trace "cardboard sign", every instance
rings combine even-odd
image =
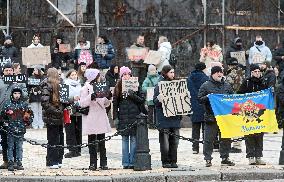
[[[59,44],[59,52],[66,53],[67,52],[71,52],[71,45],[69,44]]]
[[[6,63],[11,63],[12,61],[10,57],[6,58],[2,56],[0,56],[0,67],[3,68]]]
[[[161,62],[162,54],[162,52],[158,51],[156,51],[150,50],[145,59],[144,63],[149,64],[157,65],[158,64]]]
[[[93,58],[92,54],[90,50],[82,49],[80,52],[80,54],[78,60],[78,64],[80,64],[82,62],[86,63],[87,68],[90,64],[94,63],[93,62]]]
[[[102,82],[98,83],[94,83],[93,88],[94,93],[95,93],[97,98],[99,98],[108,97],[110,94],[110,89],[107,83],[105,82]]]
[[[155,87],[148,87],[147,89],[147,93],[146,100],[149,101],[153,101],[154,93],[154,91]]]
[[[26,83],[27,81],[27,76],[25,75],[4,75],[3,78],[3,80],[5,84],[18,83]]]
[[[246,65],[245,51],[240,51],[236,52],[230,52],[230,56],[236,58],[237,59],[239,64]]]
[[[50,63],[51,63],[51,59],[50,48],[49,46],[43,46],[45,47],[34,48],[30,48],[22,47],[22,60],[23,64],[28,66],[28,67],[32,65],[37,65],[39,64],[46,65]]]
[[[138,79],[138,77],[130,77],[128,80],[124,80],[123,78],[122,83],[122,93],[128,93],[129,90],[136,91],[138,91],[139,84]]]
[[[255,53],[252,58],[252,63],[250,64],[259,64],[264,62],[265,61],[265,57],[260,53]]]
[[[163,111],[164,116],[167,117],[179,115],[187,115],[192,113],[191,108],[190,97],[189,92],[187,86],[187,82],[184,78],[183,80],[167,81],[163,81],[159,82],[159,93],[163,95],[163,99],[162,103]]]
[[[96,44],[95,49],[95,54],[107,54],[108,52],[108,45],[104,44]]]
[[[39,85],[40,85],[41,81],[41,79],[32,78],[28,78],[28,85],[36,85],[34,86]]]
[[[148,48],[127,48],[126,51],[127,51],[127,55],[129,60],[134,61],[145,60],[146,55],[147,57],[148,52]]]
[[[69,86],[65,84],[59,84],[59,92],[60,102],[64,103],[68,103],[69,99]]]

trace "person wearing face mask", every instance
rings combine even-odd
[[[8,35],[6,37],[5,35],[4,47],[3,45],[0,51],[3,57],[6,61],[6,62],[13,63],[17,63],[19,62],[18,57],[18,51],[16,47],[14,46],[13,45],[12,36]]]
[[[257,37],[256,35],[256,41],[254,42],[254,46],[251,47],[249,51],[249,56],[248,60],[249,64],[258,64],[262,63],[259,61],[265,62],[263,61],[267,61],[271,62],[272,58],[272,54],[270,50],[265,44],[265,43],[262,39],[262,37],[258,35]],[[257,55],[262,55],[262,60],[258,59],[255,58],[260,56]]]
[[[246,147],[246,151],[247,155],[246,156],[249,160],[249,165],[266,165],[266,163],[262,160],[263,154],[263,138],[264,134],[262,133],[259,133],[255,134],[251,134],[247,136],[246,137],[245,141]],[[263,82],[260,67],[256,64],[251,64],[250,66],[251,76],[243,81],[237,93],[240,94],[255,92],[268,88]]]
[[[245,51],[243,47],[242,40],[240,37],[235,38],[233,41],[232,41],[230,46],[228,47],[225,55],[226,63],[228,64],[228,62],[226,61],[230,60],[228,59],[231,58],[231,52],[234,52]]]
[[[204,119],[205,123],[204,130],[204,141],[203,150],[204,158],[206,162],[206,167],[211,167],[212,165],[211,161],[212,159],[213,146],[216,135],[219,130],[219,128],[209,101],[208,94],[233,94],[233,89],[229,83],[225,82],[222,68],[218,66],[214,66],[211,70],[211,75],[208,81],[202,84],[199,90],[198,95],[198,100],[203,106],[205,110]],[[230,146],[231,144],[230,139],[220,137],[220,156],[222,160],[221,163],[222,166],[232,166],[236,165],[229,159]]]

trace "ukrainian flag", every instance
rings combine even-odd
[[[229,95],[225,94],[211,94],[208,96],[210,101],[211,106],[218,124],[221,134],[221,138],[227,138],[242,137],[246,135],[257,133],[266,132],[278,132],[278,126],[275,113],[274,105],[274,101],[272,91],[272,87],[258,92],[249,93],[245,94],[233,94]]]

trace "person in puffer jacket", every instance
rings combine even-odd
[[[260,64],[260,62],[254,62],[254,57],[256,54],[260,54],[262,55],[264,59],[263,62],[266,61],[267,61],[271,62],[272,60],[272,54],[269,48],[266,46],[264,41],[263,41],[261,36],[259,35],[257,36],[256,37],[256,41],[255,41],[253,46],[250,48],[249,52],[249,56],[248,60],[249,64]]]
[[[159,37],[158,45],[159,49],[157,50],[159,51],[163,54],[162,55],[160,63],[156,65],[158,72],[161,72],[162,68],[166,65],[170,65],[169,61],[171,53],[172,47],[170,43],[167,38],[168,37],[162,36]]]
[[[115,55],[114,49],[112,44],[110,40],[109,41],[105,35],[99,35],[97,39],[97,43],[100,44],[107,45],[107,54],[100,54],[94,53],[94,58],[97,64],[99,69],[109,69],[112,64],[113,64],[112,60],[114,59]]]

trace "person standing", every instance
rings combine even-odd
[[[257,35],[256,37],[256,41],[255,41],[253,46],[250,48],[249,52],[249,56],[248,60],[249,64],[259,64],[265,61],[267,61],[271,62],[272,60],[272,54],[270,50],[265,44],[265,43],[260,35]],[[260,60],[254,58],[258,55],[261,55],[262,57],[262,62],[259,62]],[[257,62],[255,62],[256,60]]]
[[[1,53],[3,57],[6,60],[3,62],[10,63],[19,63],[18,56],[18,49],[13,45],[12,36],[8,35],[6,35],[5,38],[4,45],[1,49]]]
[[[104,70],[109,69],[112,64],[113,64],[112,61],[114,59],[115,55],[114,49],[112,44],[110,40],[104,35],[99,35],[97,38],[97,44],[99,45],[103,45],[107,46],[107,53],[105,54],[97,54],[95,51],[94,55],[94,58],[97,63],[99,69]],[[105,70],[104,72],[106,72]]]
[[[204,105],[205,111],[204,118],[205,122],[204,131],[204,144],[203,149],[204,159],[206,162],[206,167],[211,167],[212,165],[211,160],[213,159],[212,156],[214,141],[219,130],[216,119],[213,112],[212,108],[211,108],[208,96],[210,94],[232,94],[233,90],[229,83],[225,82],[223,73],[223,69],[219,66],[214,66],[211,70],[211,75],[208,81],[202,84],[199,90],[198,95],[199,102]],[[224,138],[220,138],[220,156],[222,160],[220,165],[232,166],[236,165],[229,159],[230,148],[231,144],[230,139]]]
[[[207,81],[210,78],[205,74],[206,70],[206,66],[205,63],[197,63],[195,66],[195,70],[191,72],[187,79],[187,84],[190,94],[191,98],[190,98],[193,114],[191,115],[192,127],[192,138],[195,140],[199,140],[200,138],[200,130],[202,130],[202,135],[204,132],[204,114],[205,112],[203,107],[198,101],[198,93],[199,89],[203,83]],[[193,154],[198,154],[199,152],[199,143],[195,141],[191,144],[193,145],[192,146]]]
[[[168,132],[173,133],[177,135],[179,135],[180,124],[182,117],[180,116],[174,116],[166,117],[164,114],[162,106],[163,96],[160,92],[159,90],[159,86],[158,85],[155,87],[153,101],[155,105],[157,121],[157,127],[164,130],[160,131],[159,132],[159,139],[161,156],[162,166],[164,168],[176,168],[178,167],[177,162],[177,151],[179,140],[179,139],[172,135],[168,134]],[[170,81],[174,80],[175,72],[174,74],[174,69],[169,65],[165,65],[162,69],[161,73],[162,77],[159,81]]]
[[[92,50],[90,48],[90,41],[86,41],[86,39],[85,38],[81,38],[80,37],[79,42],[75,48],[74,59],[75,60],[74,64],[74,68],[77,69],[78,69],[79,66],[81,62],[82,62],[86,63],[86,67],[88,67],[92,64],[94,60],[93,59]]]
[[[163,66],[168,65],[170,65],[169,61],[171,53],[172,47],[170,43],[167,38],[168,37],[162,36],[159,37],[158,46],[158,52],[159,50],[162,54],[161,60],[159,64],[156,65],[158,72],[160,73],[163,67]]]
[[[35,34],[33,37],[32,42],[33,43],[29,45],[28,48],[39,48],[44,46],[40,43],[40,38],[39,34]]]

